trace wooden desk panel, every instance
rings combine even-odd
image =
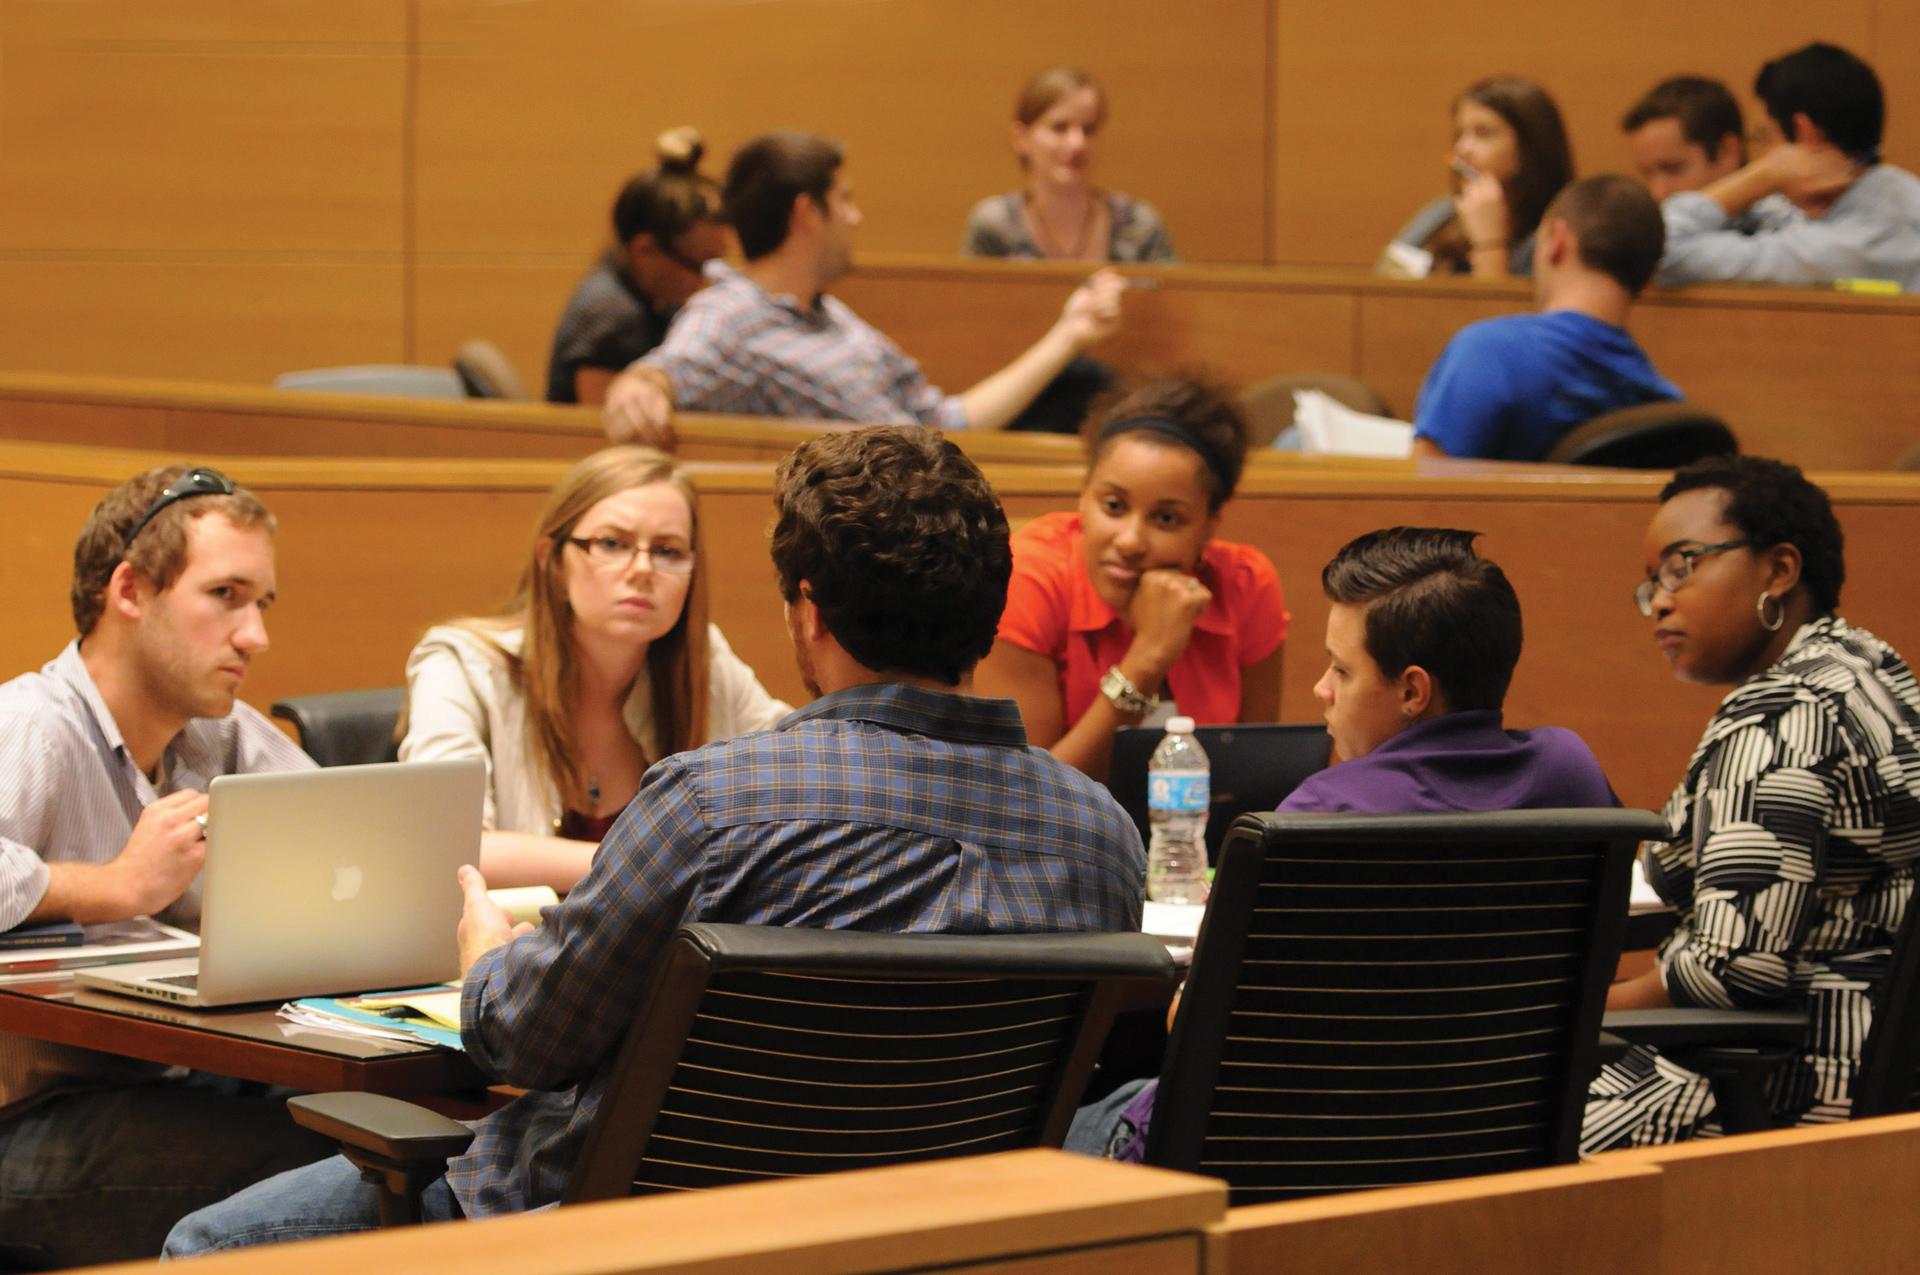
[[[1365,530],[1407,522],[1479,529],[1485,551],[1505,567],[1522,600],[1529,638],[1508,702],[1509,724],[1570,726],[1588,740],[1626,803],[1655,807],[1666,797],[1722,691],[1674,682],[1629,598],[1640,569],[1638,546],[1661,480],[1655,476],[1544,471],[1516,480],[1497,467],[1444,464],[1421,473],[1308,467],[1252,474],[1224,518],[1223,535],[1258,545],[1276,561],[1294,618],[1283,695],[1283,718],[1312,721],[1320,713],[1310,691],[1321,670],[1326,604],[1316,588],[1320,568],[1341,543]],[[512,587],[538,506],[566,463],[560,460],[373,461],[236,459],[220,462],[263,495],[280,519],[278,571],[281,596],[271,624],[274,646],[256,665],[245,694],[257,706],[290,694],[396,683],[412,643],[433,622],[498,606]],[[0,562],[0,591],[14,602],[16,619],[0,638],[0,670],[38,667],[69,638],[66,597],[71,538],[102,491],[154,459],[134,452],[0,443],[0,499],[12,513]],[[713,619],[772,692],[797,703],[803,700],[765,547],[771,512],[769,465],[696,465],[707,535]],[[1908,650],[1920,639],[1920,597],[1907,587],[1909,546],[1920,540],[1920,477],[1839,475],[1826,479],[1853,547],[1844,614]],[[988,466],[988,474],[1015,518],[1072,507],[1080,479],[1078,467]]]
[[[1919,434],[1920,364],[1910,353],[1920,339],[1920,299],[1856,297],[1810,289],[1717,288],[1655,291],[1639,304],[1633,324],[1657,365],[1696,399],[1726,415],[1746,450],[1828,470],[1885,468]],[[1401,416],[1410,416],[1418,387],[1446,342],[1467,322],[1532,308],[1528,284],[1381,280],[1353,270],[1182,268],[1149,272],[1158,286],[1126,295],[1124,332],[1093,353],[1131,374],[1198,365],[1241,385],[1281,372],[1330,371],[1352,373],[1376,387]],[[1048,323],[1078,271],[1053,265],[939,261],[913,257],[868,255],[836,291],[918,358],[934,380],[956,389],[1004,362],[1017,341]]]
[[[1424,1275],[1532,1275],[1536,1272],[1592,1273],[1658,1270],[1659,1236],[1645,1221],[1660,1209],[1662,1176],[1645,1167],[1587,1164],[1229,1209],[1225,1230],[1229,1267],[1234,1271],[1279,1272],[1420,1271]]]
[[[349,1090],[398,1095],[443,1095],[477,1089],[485,1083],[464,1053],[429,1047],[397,1054],[354,1038],[291,1028],[273,1008],[194,1011],[128,997],[74,989],[71,975],[0,987],[0,1030],[44,1041],[313,1092]]]
[[[1920,1115],[1906,1114],[1820,1127],[1810,1127],[1604,1154],[1593,1161],[1594,1167],[1651,1168],[1660,1171],[1659,1212],[1642,1214],[1642,1224],[1658,1219],[1661,1275],[1713,1275],[1740,1270],[1830,1275],[1896,1275],[1913,1269],[1913,1255],[1920,1246],[1920,1216],[1912,1207],[1920,1158]]]
[[[243,1271],[272,1275],[330,1275],[341,1270],[461,1272],[465,1275],[607,1275],[619,1272],[698,1275],[879,1275],[932,1270],[1060,1275],[1089,1270],[1074,1257],[1084,1249],[1106,1254],[1105,1271],[1215,1272],[1207,1234],[1226,1216],[1224,1184],[1209,1179],[1046,1150],[1033,1150],[599,1203],[471,1225],[416,1227],[202,1257],[212,1275]],[[152,1270],[149,1262],[96,1269],[123,1275]],[[1169,1251],[1170,1239],[1184,1246],[1184,1261]],[[1156,1259],[1155,1265],[1135,1267],[1140,1256]]]

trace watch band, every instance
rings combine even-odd
[[[1153,710],[1160,702],[1157,696],[1144,695],[1131,681],[1118,666],[1109,666],[1098,685],[1102,694],[1119,713],[1134,717],[1141,717]]]

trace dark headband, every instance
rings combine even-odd
[[[1145,416],[1141,417],[1123,417],[1109,422],[1098,432],[1096,450],[1112,439],[1127,433],[1138,432],[1150,433],[1175,443],[1198,456],[1214,478],[1218,494],[1223,500],[1231,491],[1233,483],[1229,459],[1202,444],[1189,428],[1168,417]]]

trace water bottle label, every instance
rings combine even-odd
[[[1148,805],[1152,810],[1200,814],[1208,812],[1210,797],[1210,775],[1203,773],[1186,774],[1161,773],[1149,775]]]

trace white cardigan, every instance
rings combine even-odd
[[[527,746],[525,700],[511,682],[505,660],[484,640],[456,626],[430,628],[407,660],[408,728],[398,752],[401,761],[481,757],[489,765],[482,826],[489,829],[550,835],[556,831],[562,812],[559,795],[551,780],[534,765]],[[706,742],[771,728],[793,709],[763,689],[752,670],[735,655],[717,627],[709,625],[709,697]],[[651,713],[651,685],[644,673],[636,682],[622,713],[629,731],[650,759],[662,756]],[[523,639],[522,630],[506,629],[496,635],[500,646],[517,653]]]

